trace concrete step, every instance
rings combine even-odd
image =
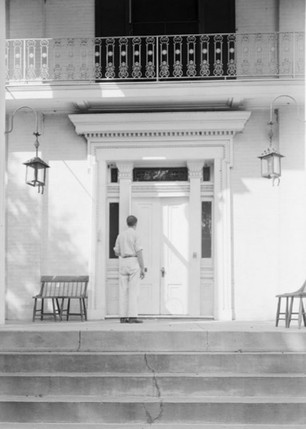
[[[40,397],[11,397],[0,397],[0,416],[1,422],[43,423],[81,423],[146,424],[195,424],[256,424],[293,425],[306,425],[306,398],[267,398],[237,397],[233,398],[223,397],[197,397],[163,398],[134,397],[114,398],[99,396]]]
[[[208,396],[226,396],[230,397],[241,396],[259,397],[263,396],[277,398],[286,397],[301,398],[306,397],[306,374],[300,374],[256,375],[222,374],[164,374],[160,373],[148,374],[111,374],[103,375],[99,373],[83,374],[61,374],[57,373],[49,374],[19,373],[21,374],[0,374],[0,395],[20,395],[38,397],[57,396],[69,396],[72,392],[76,395],[96,395],[116,398],[124,396],[139,396],[144,395],[148,397],[173,397],[177,398],[189,395],[194,398]]]
[[[115,424],[93,423],[94,424],[86,423],[32,423],[0,423],[0,429],[154,429],[152,428],[161,429],[281,429],[305,429],[305,425],[295,425],[287,424],[283,425],[279,424],[275,425],[258,424],[254,425],[252,424],[208,424],[203,423],[197,424],[198,423],[188,424],[154,424],[154,427],[150,424],[141,424],[133,423],[135,424],[124,423],[120,424],[116,423]]]
[[[0,352],[0,373],[11,372],[17,373],[21,372],[50,373],[55,372],[98,373],[146,373],[150,372],[167,373],[207,373],[268,374],[288,373],[295,374],[306,374],[306,353],[236,353],[229,352],[225,353],[199,352],[148,353],[128,352],[47,352]]]
[[[127,326],[119,327],[117,331],[109,330],[86,330],[72,331],[65,327],[66,331],[63,331],[63,326],[58,325],[60,330],[51,330],[48,324],[43,330],[4,330],[0,330],[0,351],[66,351],[143,352],[225,352],[306,352],[306,335],[303,335],[304,330],[277,330],[269,332],[263,331],[207,331],[203,328],[198,328],[193,326],[193,330],[173,330],[169,328],[160,331],[152,330],[144,324],[144,326],[136,327]]]
[[[115,424],[93,423],[94,424],[86,423],[32,423],[0,423],[0,429],[153,429],[151,424],[135,424],[124,423],[120,424],[116,423]],[[207,424],[203,423],[197,424],[198,423],[188,424],[158,424],[158,423],[153,426],[157,429],[281,429],[305,429],[305,425],[295,425],[287,424],[283,425],[277,424],[278,425],[255,424],[257,425],[249,424]]]

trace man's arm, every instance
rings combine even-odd
[[[116,241],[115,246],[113,249],[116,256],[119,257],[120,255],[120,249],[118,237],[117,237]]]
[[[137,257],[140,268],[140,277],[142,280],[145,276],[145,270],[143,258],[142,250],[138,250],[140,251],[136,252]]]

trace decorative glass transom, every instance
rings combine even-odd
[[[165,167],[161,168],[135,168],[133,171],[133,181],[139,182],[144,181],[188,181],[188,168],[186,167],[168,168]]]

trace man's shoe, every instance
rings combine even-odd
[[[120,318],[120,323],[128,323],[129,322],[128,318]]]
[[[139,319],[133,317],[128,319],[128,323],[143,323],[143,321]]]

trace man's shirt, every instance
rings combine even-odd
[[[130,227],[118,235],[115,245],[114,250],[116,254],[122,257],[132,256],[136,256],[137,252],[143,249],[140,240],[139,236],[134,228]]]

